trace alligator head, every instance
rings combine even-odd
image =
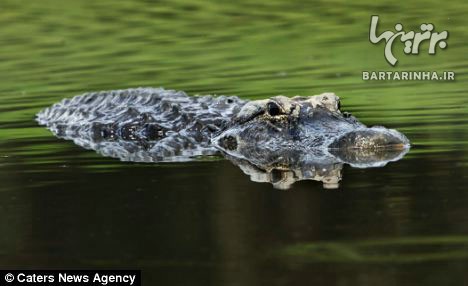
[[[278,162],[283,162],[291,153],[302,154],[301,158],[312,157],[315,161],[326,162],[343,162],[359,167],[365,167],[380,166],[386,162],[401,158],[402,154],[409,146],[409,140],[402,134],[395,130],[382,127],[367,127],[350,114],[340,111],[340,100],[334,93],[325,93],[317,96],[288,98],[283,96],[278,96],[265,100],[257,100],[246,103],[235,117],[232,123],[212,138],[212,144],[229,155],[238,158],[247,160],[256,165],[269,166]]]

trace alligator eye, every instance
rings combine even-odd
[[[267,112],[272,116],[276,116],[280,114],[281,112],[280,107],[274,102],[269,102],[267,105]]]

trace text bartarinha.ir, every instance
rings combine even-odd
[[[383,81],[387,80],[406,81],[455,81],[455,72],[451,71],[435,72],[437,71],[362,71],[362,79],[366,81]]]

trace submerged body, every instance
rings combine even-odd
[[[342,113],[340,109],[339,98],[330,92],[315,96],[287,98],[281,95],[264,100],[247,101],[234,96],[187,96],[184,92],[167,90],[160,88],[138,88],[86,94],[62,101],[38,113],[37,120],[40,124],[45,125],[58,137],[70,140],[85,148],[95,150],[106,156],[115,157],[125,161],[149,162],[189,160],[196,156],[222,153],[232,160],[243,161],[263,170],[309,168],[313,165],[348,164],[360,167],[380,166],[400,158],[409,145],[408,139],[398,131],[381,127],[368,128],[348,113]]]
[[[96,150],[103,155],[118,158],[124,161],[150,162],[167,161],[185,161],[195,156],[206,155],[211,155],[217,152],[216,148],[211,144],[211,135],[222,127],[238,112],[245,102],[236,97],[219,96],[188,97],[184,92],[167,90],[160,88],[138,88],[134,89],[89,93],[63,100],[43,110],[37,114],[37,120],[40,124],[45,125],[58,137],[73,141],[84,148]]]

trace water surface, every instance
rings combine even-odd
[[[292,285],[299,284],[332,285],[462,285],[467,281],[468,253],[468,112],[467,81],[468,61],[464,40],[468,37],[465,1],[407,1],[396,6],[380,1],[324,1],[320,2],[276,1],[255,4],[249,1],[221,2],[177,0],[173,1],[33,1],[3,0],[0,6],[0,231],[0,267],[69,267],[142,268],[145,285]],[[345,166],[339,190],[324,190],[320,182],[306,181],[296,182],[289,191],[274,190],[271,184],[253,182],[230,162],[218,157],[183,163],[137,164],[106,158],[57,138],[34,121],[35,112],[61,99],[88,91],[126,88],[140,86],[161,86],[194,94],[225,94],[254,99],[278,95],[312,95],[331,90],[341,96],[343,107],[368,125],[380,124],[403,131],[414,145],[403,160],[376,169],[355,169]],[[423,52],[417,56],[406,56],[396,51],[400,61],[397,68],[391,69],[383,58],[383,45],[370,45],[367,35],[370,17],[375,14],[380,15],[383,28],[391,29],[396,20],[413,29],[423,22],[435,23],[436,29],[450,31],[449,48],[432,57]],[[450,70],[456,72],[456,82],[362,82],[360,73],[365,70]]]

